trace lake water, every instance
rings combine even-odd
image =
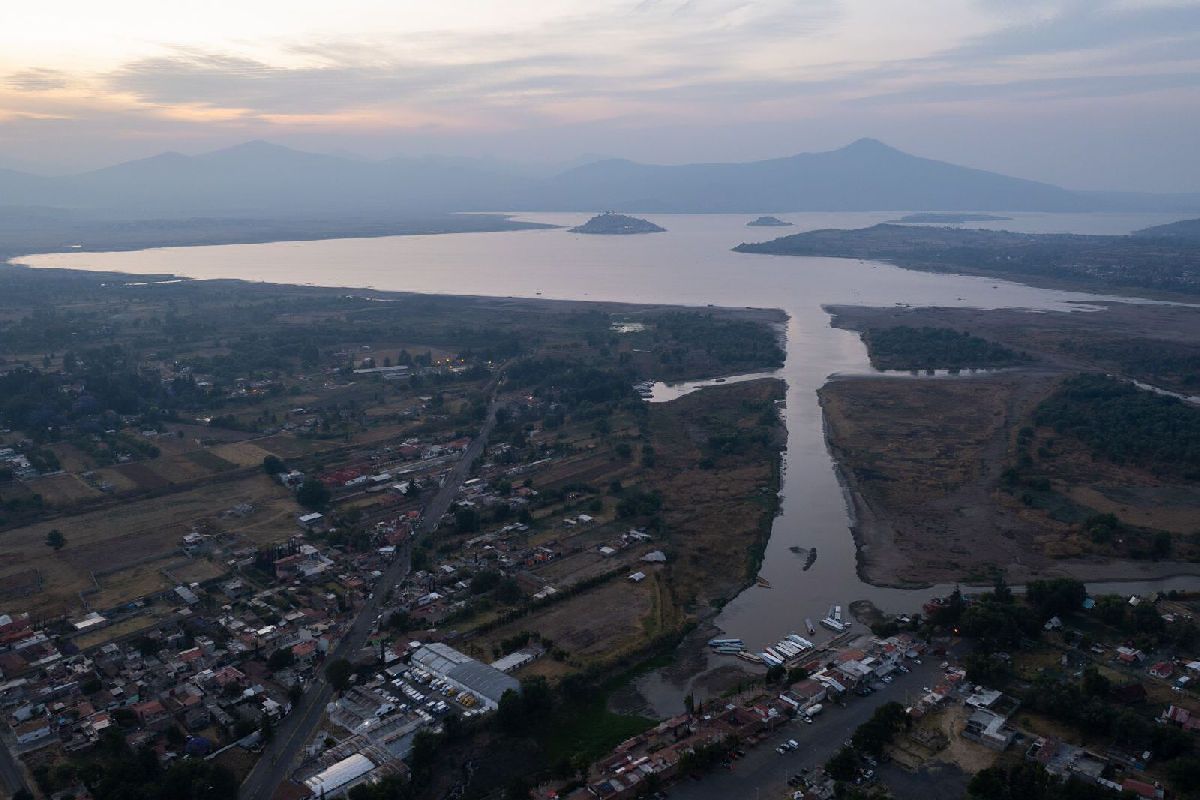
[[[19,261],[35,266],[294,283],[436,293],[781,308],[788,312],[786,365],[777,374],[788,382],[785,416],[788,432],[781,516],[776,520],[761,573],[773,588],[750,587],[727,606],[716,622],[753,648],[776,641],[789,630],[801,630],[805,616],[817,621],[831,605],[865,598],[890,611],[915,611],[926,598],[952,589],[899,590],[869,586],[858,579],[846,503],[824,441],[822,414],[815,393],[831,374],[870,372],[865,349],[856,333],[831,328],[822,304],[919,305],[1069,310],[1100,296],[1035,288],[993,279],[914,272],[878,263],[843,259],[780,257],[732,253],[734,245],[819,227],[861,227],[897,217],[898,213],[778,214],[796,226],[784,229],[746,228],[743,215],[650,215],[667,233],[622,237],[579,235],[557,230],[415,236],[163,249],[121,253],[70,253],[25,257]],[[1123,233],[1178,218],[1164,215],[1070,214],[1014,214],[1014,219],[985,226],[1032,232]],[[1134,592],[1154,587],[1200,588],[1200,578],[1183,577],[1152,584],[1120,585]],[[587,214],[526,214],[522,218],[568,226],[584,222]],[[817,547],[818,557],[811,569],[803,571],[804,559],[788,549]],[[1095,586],[1094,591],[1115,590],[1119,585]]]

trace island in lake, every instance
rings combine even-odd
[[[907,215],[891,222],[901,223],[946,224],[956,223],[1011,220],[1011,217],[994,215],[982,213],[956,213],[920,212]]]
[[[785,221],[773,216],[761,216],[747,223],[747,227],[781,227],[792,226],[793,223]]]
[[[570,232],[578,233],[604,235],[622,235],[665,232],[665,229],[644,219],[611,212],[605,212],[592,218],[582,225],[570,228]]]

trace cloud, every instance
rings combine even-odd
[[[70,84],[67,74],[57,70],[44,68],[31,68],[9,75],[5,82],[10,88],[24,92],[41,92],[65,88]]]

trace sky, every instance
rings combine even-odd
[[[1200,1],[1154,0],[350,0],[4,0],[0,5],[0,166],[60,175],[172,150],[194,154],[258,138],[307,150],[373,157],[434,154],[555,165],[590,156],[621,157],[650,162],[743,161],[839,147],[861,137],[875,137],[911,153],[1083,189],[1200,192]]]

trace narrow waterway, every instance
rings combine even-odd
[[[830,606],[867,598],[887,611],[915,611],[927,597],[949,591],[950,585],[908,591],[870,586],[858,579],[846,501],[827,450],[817,390],[831,375],[871,372],[864,348],[856,333],[831,328],[823,304],[910,305],[1083,311],[1096,295],[1037,288],[985,278],[913,272],[878,263],[844,259],[777,257],[731,253],[737,243],[771,238],[776,232],[744,227],[749,217],[734,215],[650,215],[669,232],[638,236],[586,236],[555,230],[417,236],[160,249],[121,253],[70,253],[26,257],[19,261],[36,266],[119,271],[140,274],[172,273],[192,278],[226,278],[434,293],[781,308],[788,312],[786,365],[776,374],[788,382],[784,413],[789,437],[783,471],[782,512],[775,522],[761,572],[773,588],[751,587],[728,604],[716,621],[724,630],[757,648],[801,627],[806,616],[818,621]],[[990,226],[1036,232],[1122,233],[1172,219],[1161,215],[1082,215],[1014,214],[1014,219]],[[855,228],[896,217],[894,213],[870,214],[780,214],[796,224],[785,233],[821,227]],[[1096,585],[1096,591],[1181,587],[1200,588],[1200,577],[1182,577],[1148,584]],[[585,214],[535,214],[526,218],[563,225],[582,223]],[[809,570],[792,548],[817,548],[819,556]],[[690,388],[658,386],[652,399],[666,399]]]

